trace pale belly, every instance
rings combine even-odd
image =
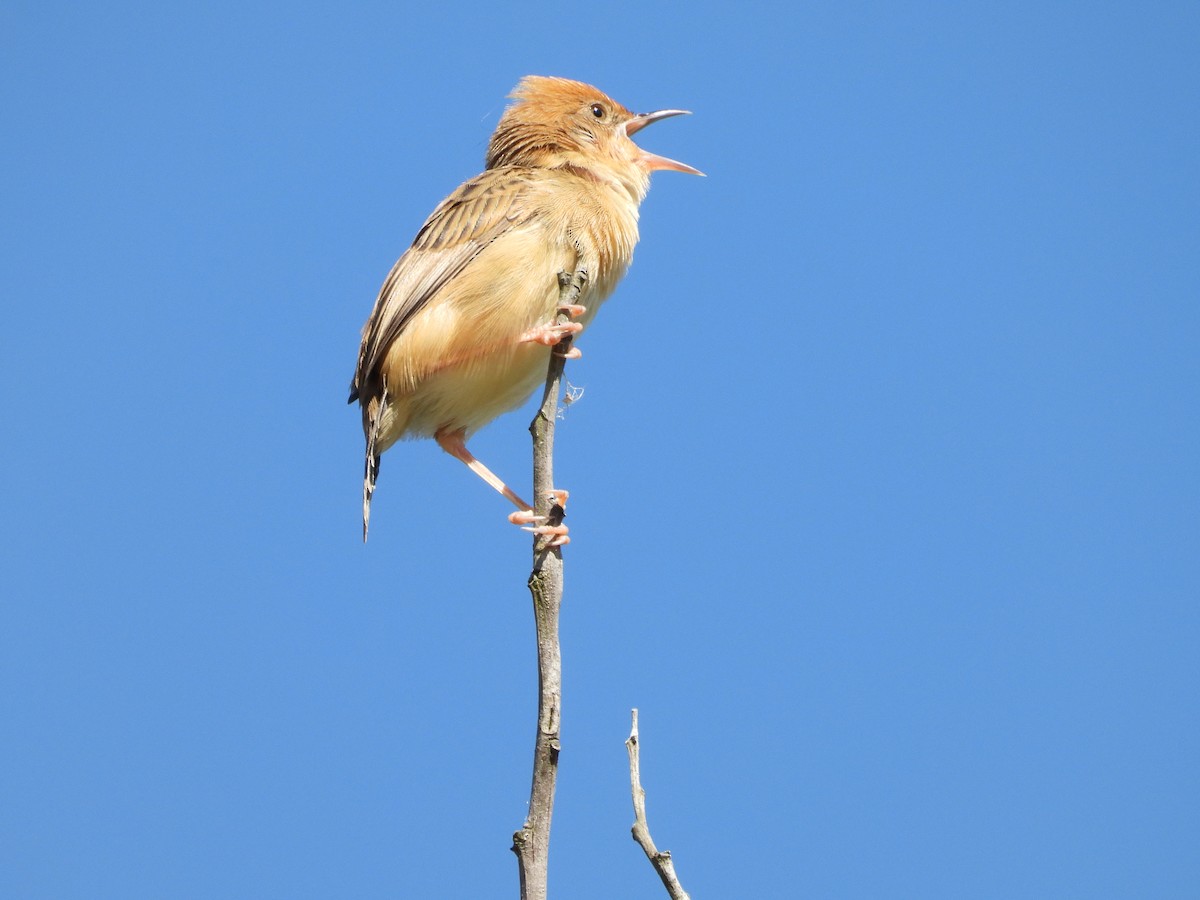
[[[381,453],[400,439],[432,436],[438,432],[464,429],[469,434],[525,402],[545,382],[551,347],[519,340],[526,330],[554,321],[559,300],[556,272],[573,264],[573,259],[555,259],[531,268],[530,256],[510,253],[505,254],[511,265],[480,259],[491,277],[473,293],[467,292],[431,305],[414,319],[389,351],[385,372],[390,372],[387,403],[380,425],[378,448]],[[578,301],[589,308],[579,321],[586,327],[618,279],[614,277],[588,285]]]
[[[508,352],[498,352],[482,359],[450,367],[423,380],[419,388],[410,395],[397,398],[393,405],[397,420],[404,419],[404,437],[430,437],[438,431],[464,429],[469,433],[476,431],[498,416],[520,406],[545,379],[549,360],[550,348],[533,344],[523,344]],[[385,432],[390,432],[385,422]]]

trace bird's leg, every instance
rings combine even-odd
[[[468,466],[472,471],[516,506],[519,512],[510,514],[509,521],[514,524],[530,526],[524,530],[550,538],[551,546],[561,546],[569,541],[567,526],[560,524],[551,525],[545,524],[549,517],[536,515],[532,506],[521,498],[501,479],[470,453],[465,444],[465,429],[449,430],[438,430],[434,436],[437,443],[445,451]],[[551,497],[561,510],[568,496],[566,491],[553,491]]]
[[[470,453],[465,444],[465,429],[460,429],[452,431],[440,430],[435,434],[435,440],[442,449],[465,464],[488,484],[503,495],[521,511],[531,511],[532,507],[514,492],[496,475]]]

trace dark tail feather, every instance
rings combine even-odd
[[[375,489],[380,463],[380,455],[376,448],[379,428],[387,402],[387,391],[385,386],[376,403],[367,404],[364,408],[366,443],[363,495],[363,542],[367,542],[371,501]]]
[[[363,492],[363,543],[367,541],[372,496],[374,492],[379,468],[380,457],[374,451],[374,441],[370,440],[366,451]]]

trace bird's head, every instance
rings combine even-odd
[[[554,168],[570,166],[586,170],[602,180],[619,182],[639,203],[648,189],[650,173],[662,169],[702,175],[697,169],[682,163],[642,150],[630,137],[650,123],[687,111],[670,109],[637,115],[593,86],[563,78],[526,76],[509,96],[515,101],[506,109],[490,141],[486,160],[487,168],[514,165]]]

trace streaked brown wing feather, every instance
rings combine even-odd
[[[437,207],[418,233],[412,245],[396,263],[387,277],[364,329],[356,371],[351,385],[350,402],[361,398],[364,402],[382,390],[378,369],[388,350],[414,316],[435,297],[448,281],[460,272],[494,239],[509,229],[532,219],[527,202],[529,181],[527,168],[506,167],[487,171],[461,186]]]

